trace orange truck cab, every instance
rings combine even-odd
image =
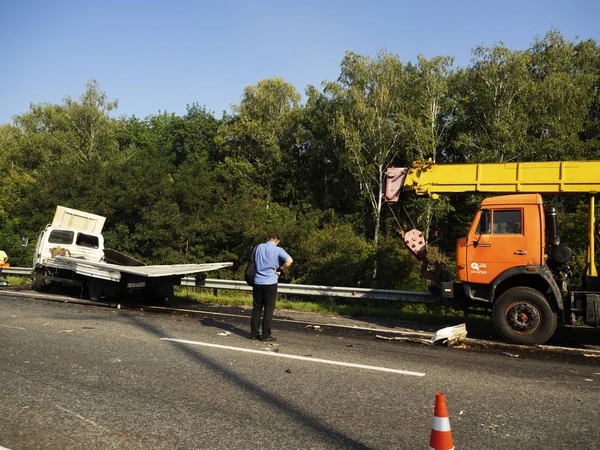
[[[459,240],[456,251],[457,259],[457,276],[460,281],[478,284],[490,284],[508,270],[515,268],[539,267],[545,264],[545,221],[541,195],[537,194],[522,194],[487,198],[481,204],[481,208],[477,213],[469,230],[467,237]]]

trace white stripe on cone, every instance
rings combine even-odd
[[[448,417],[440,417],[434,416],[433,420],[432,429],[436,431],[443,432],[447,432],[451,431],[450,425]]]

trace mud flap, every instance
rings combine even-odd
[[[585,322],[587,325],[596,327],[600,326],[600,295],[594,294],[586,294],[586,316]]]

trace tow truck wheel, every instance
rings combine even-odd
[[[91,301],[98,301],[100,298],[102,294],[102,284],[99,280],[95,278],[91,278],[88,283],[88,295]]]
[[[507,341],[519,344],[531,345],[542,344],[551,338],[557,329],[557,314],[546,298],[537,290],[527,287],[513,287],[502,294],[495,302],[492,313],[492,319],[494,326],[500,335]]]
[[[33,285],[34,290],[41,292],[42,292],[48,289],[48,286],[44,278],[44,274],[43,269],[37,269],[34,274]]]

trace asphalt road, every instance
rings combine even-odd
[[[192,313],[169,314],[46,301],[5,291],[0,294],[0,408],[0,447],[11,449],[284,449],[426,449],[429,442],[436,391],[446,395],[455,448],[460,449],[600,449],[600,358],[578,354],[498,349],[475,346],[452,348],[376,339],[373,332],[324,327],[319,331],[298,323],[277,322],[275,331],[279,339],[274,345],[248,339],[249,321],[245,318]]]

